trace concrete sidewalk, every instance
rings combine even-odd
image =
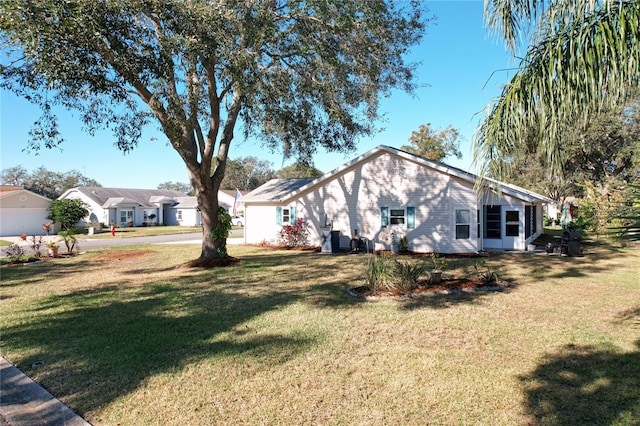
[[[0,425],[19,426],[45,425],[50,426],[91,426],[87,422],[35,382],[2,357],[0,357]]]

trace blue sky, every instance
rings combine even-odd
[[[462,160],[448,158],[444,162],[470,171],[472,158],[471,143],[476,126],[489,102],[496,97],[513,72],[504,70],[514,67],[514,62],[502,43],[489,33],[483,25],[483,0],[462,1],[450,0],[446,1],[428,1],[429,10],[438,18],[429,27],[423,42],[412,50],[410,61],[421,62],[417,76],[419,88],[413,96],[398,91],[381,102],[381,112],[385,114],[385,119],[377,124],[385,129],[373,137],[359,140],[357,152],[345,155],[319,151],[314,159],[316,167],[326,173],[347,161],[381,144],[399,148],[421,124],[430,123],[437,129],[451,125],[460,131],[464,139],[461,144]],[[154,124],[148,127],[138,147],[126,156],[114,146],[111,132],[98,133],[93,137],[81,131],[82,126],[76,114],[63,112],[59,117],[61,132],[66,141],[59,149],[42,149],[39,154],[25,152],[29,130],[40,114],[37,108],[3,90],[0,100],[0,130],[1,146],[0,167],[4,169],[20,165],[30,172],[41,165],[49,170],[62,172],[75,169],[106,187],[156,188],[162,182],[188,182],[185,166],[175,151],[165,143],[166,139]],[[282,153],[271,153],[254,140],[243,140],[240,132],[236,132],[236,137],[230,149],[230,159],[251,155],[271,162],[275,170],[292,163],[283,161]]]

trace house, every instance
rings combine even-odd
[[[89,215],[84,222],[97,222],[108,225],[112,223],[122,226],[127,226],[130,222],[135,226],[161,224],[187,226],[201,226],[201,215],[197,203],[196,197],[187,195],[181,192],[171,190],[120,188],[86,187],[78,187],[67,190],[58,199],[80,199],[88,205]],[[235,191],[218,191],[219,205],[228,210],[232,208],[235,198]]]
[[[52,222],[46,218],[49,214],[50,199],[25,189],[21,186],[0,185],[0,236],[13,236],[25,234],[34,235],[40,235],[44,232],[42,228],[43,224]]]
[[[410,250],[421,252],[471,253],[486,249],[523,250],[543,232],[542,209],[548,198],[519,187],[491,180],[485,180],[490,190],[478,192],[476,188],[478,176],[442,163],[429,160],[386,146],[378,147],[317,179],[274,179],[242,197],[245,207],[245,243],[275,242],[282,225],[292,224],[300,217],[308,223],[310,244],[326,247],[326,240],[339,232],[340,248],[348,248],[355,233],[379,249],[390,249],[392,241],[407,237]]]

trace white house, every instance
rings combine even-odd
[[[88,205],[89,215],[83,222],[99,222],[108,225],[112,223],[122,226],[132,222],[134,226],[158,224],[189,226],[201,226],[201,214],[198,208],[196,197],[187,195],[179,191],[151,189],[88,187],[78,187],[67,190],[58,199],[80,199]],[[228,210],[232,209],[235,199],[236,191],[218,191],[219,205]]]
[[[168,190],[157,190],[122,188],[84,187],[78,187],[67,190],[58,199],[80,199],[88,205],[89,215],[84,222],[99,222],[106,225],[113,224],[124,226],[131,222],[136,226],[141,225],[146,222],[148,224],[159,224],[178,225],[179,223],[174,220],[176,207],[179,203],[178,199],[189,198],[186,194],[178,191]],[[188,224],[194,226],[198,224],[193,222]],[[189,209],[195,209],[190,204]],[[195,212],[191,217],[196,217]]]
[[[15,236],[24,234],[35,235],[40,235],[44,233],[42,228],[43,224],[52,222],[46,218],[49,214],[48,209],[51,201],[50,199],[18,186],[0,185],[0,236]]]
[[[476,189],[477,176],[442,163],[429,160],[386,146],[379,146],[335,170],[315,179],[286,179],[272,180],[243,197],[245,208],[245,243],[274,242],[283,225],[295,223],[297,218],[305,219],[309,227],[311,245],[323,245],[332,231],[340,233],[340,246],[347,249],[356,230],[359,238],[367,239],[378,248],[389,248],[393,239],[407,238],[410,250],[421,252],[470,253],[485,249],[523,250],[543,232],[542,215],[543,204],[550,202],[548,198],[519,187],[491,180],[486,181],[490,190],[479,193]]]

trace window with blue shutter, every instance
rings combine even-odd
[[[293,206],[289,208],[290,212],[290,222],[291,224],[295,224],[296,220],[296,208],[297,207]]]
[[[282,207],[278,207],[280,206],[276,207],[276,224],[278,225],[282,225]]]
[[[381,207],[381,226],[382,228],[386,228],[388,226],[389,222],[389,208],[387,207]]]
[[[411,229],[415,228],[415,207],[408,207],[406,208],[407,212],[407,229]]]

